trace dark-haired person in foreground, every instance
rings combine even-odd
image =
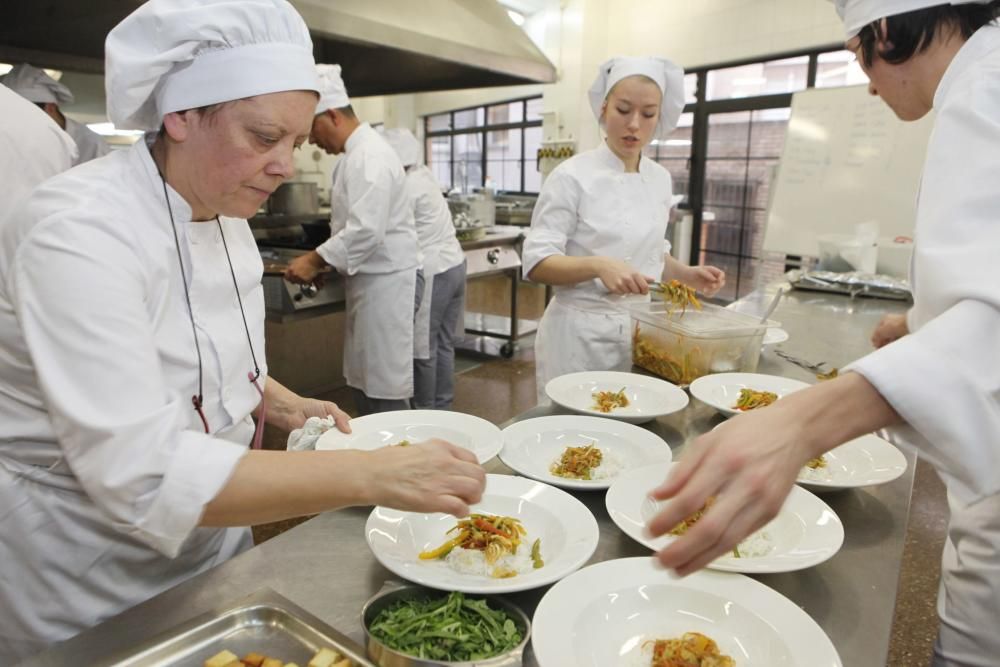
[[[1000,28],[995,24],[1000,2],[955,2],[948,4],[925,0],[834,0],[848,30],[846,48],[855,52],[870,80],[870,92],[881,97],[902,120],[912,121],[936,110],[918,202],[913,266],[914,304],[904,320],[882,321],[872,338],[879,349],[853,364],[841,377],[794,394],[768,408],[737,417],[693,442],[655,497],[674,500],[648,526],[652,534],[663,534],[714,495],[719,498],[696,526],[657,555],[662,563],[685,575],[704,566],[775,516],[805,462],[848,440],[887,426],[933,464],[946,484],[951,515],[944,552],[938,609],[941,622],[933,665],[992,667],[1000,662],[1000,230]]]

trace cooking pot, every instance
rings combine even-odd
[[[305,181],[289,181],[281,185],[269,198],[269,213],[280,215],[306,215],[318,213],[319,208],[317,183]]]

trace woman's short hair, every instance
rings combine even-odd
[[[885,19],[885,29],[883,34],[881,20],[863,27],[859,34],[863,59],[866,66],[871,67],[876,54],[890,64],[899,64],[908,60],[916,54],[924,51],[929,47],[938,31],[944,29],[957,29],[966,40],[980,28],[995,21],[1000,13],[1000,0],[987,3],[973,3],[957,5],[944,4],[891,16]],[[889,42],[892,46],[880,52],[876,52],[878,40]]]

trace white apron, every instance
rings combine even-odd
[[[430,335],[431,303],[433,292],[434,274],[425,258],[424,267],[424,286],[419,308],[416,313],[414,327],[413,359],[430,359]]]
[[[410,398],[413,394],[413,345],[414,325],[413,308],[416,284],[416,272],[413,268],[393,273],[379,274],[360,273],[345,277],[347,322],[344,357],[344,372],[348,385],[362,391],[367,397],[389,400]]]

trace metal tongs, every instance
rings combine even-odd
[[[776,355],[791,363],[815,374],[818,379],[823,380],[831,379],[835,377],[839,374],[839,369],[831,365],[824,361],[814,364],[789,354],[779,349],[774,349]],[[829,365],[831,370],[825,372],[824,367]]]

